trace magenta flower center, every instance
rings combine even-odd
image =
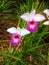
[[[30,22],[30,28],[33,28],[34,26],[34,22]]]
[[[18,36],[19,35],[15,36],[14,41],[17,42],[19,38]]]
[[[20,44],[21,40],[21,35],[17,34],[19,33],[14,33],[13,35],[12,33],[11,45],[14,46],[18,46]]]
[[[28,21],[27,25],[27,29],[31,32],[34,33],[32,32],[36,32],[38,24],[36,21],[32,20],[33,21]]]

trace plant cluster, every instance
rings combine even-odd
[[[27,0],[21,4],[20,2],[19,5],[18,5],[16,10],[15,8],[13,9],[12,7],[16,3],[15,1],[11,0],[10,1],[6,0],[5,1],[3,0],[0,2],[1,7],[0,5],[0,9],[1,11],[2,9],[2,13],[0,10],[1,13],[0,12],[0,17],[4,17],[3,16],[5,17],[5,15],[9,14],[13,16],[14,17],[10,17],[6,16],[8,17],[4,19],[9,20],[17,20],[18,22],[17,28],[13,27],[7,29],[7,33],[8,32],[12,34],[11,37],[11,39],[9,43],[8,52],[5,52],[3,47],[1,47],[2,51],[1,49],[0,55],[2,55],[2,61],[0,63],[2,65],[44,65],[49,64],[49,48],[47,52],[47,50],[49,43],[45,42],[45,38],[47,34],[48,36],[49,32],[49,9],[46,9],[46,6],[44,2],[40,2],[40,0]],[[48,52],[48,56],[47,54]]]

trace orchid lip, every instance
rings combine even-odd
[[[14,40],[16,43],[19,39],[19,37],[17,36],[15,36]]]
[[[30,20],[27,24],[27,28],[30,32],[34,33],[32,32],[36,32],[38,24],[39,23],[33,20],[31,22]]]
[[[17,33],[13,34],[12,33],[11,45],[14,46],[18,46],[20,44],[21,40],[21,35],[20,35]]]
[[[34,22],[30,22],[30,28],[33,28],[34,26]]]

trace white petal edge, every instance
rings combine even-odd
[[[44,21],[46,19],[43,15],[39,14],[35,14],[37,15],[34,15],[33,20],[35,20],[37,22]]]
[[[48,16],[49,16],[49,9],[45,9],[43,12]]]
[[[26,21],[29,21],[29,18],[30,14],[29,13],[25,13],[23,14],[19,17]]]
[[[31,32],[26,29],[22,28],[20,31],[21,36],[23,36],[29,34],[31,34],[29,33]]]
[[[8,32],[12,34],[17,32],[17,29],[14,27],[10,27],[12,28],[8,28],[7,31]]]
[[[49,25],[49,21],[46,21],[42,24],[46,25]]]

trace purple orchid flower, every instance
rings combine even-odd
[[[15,27],[10,27],[12,28],[7,29],[7,33],[8,32],[12,34],[11,41],[11,45],[14,46],[18,46],[19,45],[21,41],[21,37],[30,33],[31,32],[24,28],[21,29],[19,28],[16,29]]]
[[[38,24],[38,22],[45,20],[45,17],[43,15],[39,14],[35,14],[35,10],[30,13],[25,13],[20,16],[20,18],[25,19],[23,20],[27,21],[27,29],[31,32],[36,32]]]

